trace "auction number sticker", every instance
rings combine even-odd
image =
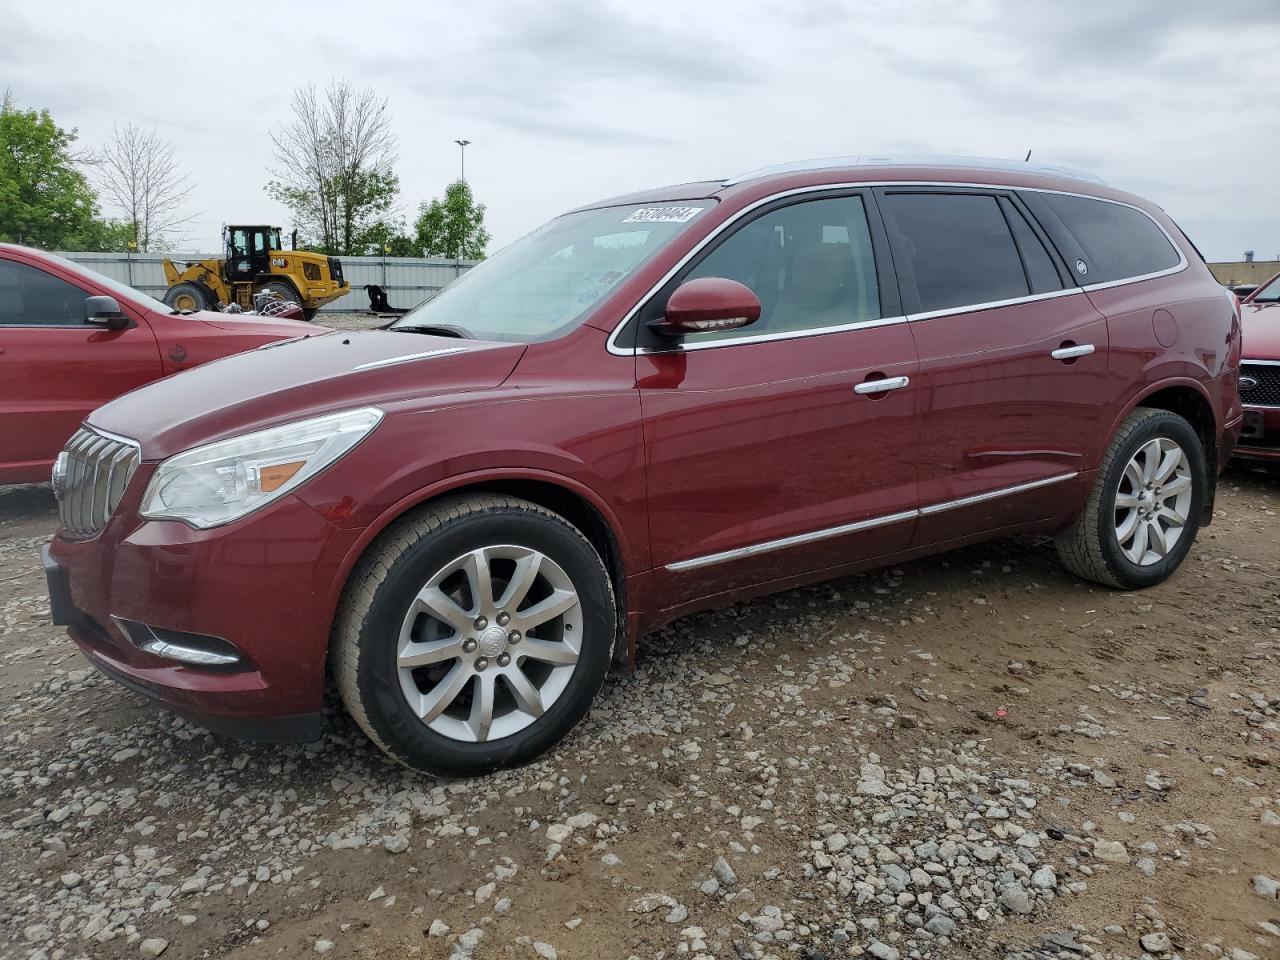
[[[624,219],[623,223],[685,223],[693,219],[706,208],[689,206],[664,206],[662,207],[651,207],[638,209]]]

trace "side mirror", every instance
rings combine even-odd
[[[739,282],[722,277],[702,277],[685,282],[674,291],[667,302],[664,316],[653,321],[650,326],[658,334],[671,337],[741,328],[757,321],[761,313],[761,303],[752,290]]]
[[[1243,284],[1230,288],[1237,298],[1243,300],[1259,288],[1257,284]]]
[[[130,319],[121,309],[119,304],[115,298],[110,296],[91,296],[86,299],[86,323],[110,330],[117,330],[126,328],[130,326]]]

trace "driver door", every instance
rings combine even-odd
[[[158,346],[149,326],[123,301],[120,307],[135,318],[133,327],[110,331],[85,323],[85,298],[111,291],[90,290],[33,264],[0,256],[0,484],[48,480],[50,468],[59,451],[92,410],[113,398],[163,375]]]

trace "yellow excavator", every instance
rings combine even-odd
[[[182,263],[183,270],[167,258],[163,264],[168,287],[163,302],[179,310],[214,310],[234,302],[244,311],[253,310],[253,295],[265,292],[278,299],[298,304],[307,320],[313,319],[319,308],[349,292],[349,283],[344,279],[341,262],[336,258],[313,252],[283,249],[280,227],[260,225],[223,227],[225,257]]]

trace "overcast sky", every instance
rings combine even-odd
[[[188,249],[216,249],[220,223],[268,220],[289,227],[288,214],[262,190],[272,161],[269,132],[287,118],[292,87],[338,75],[388,96],[399,143],[400,211],[408,216],[458,174],[457,138],[467,138],[467,177],[487,211],[495,249],[564,209],[631,189],[729,175],[779,161],[856,153],[942,152],[1062,162],[1083,167],[1164,206],[1211,260],[1238,259],[1246,248],[1267,259],[1280,250],[1280,0],[1112,0],[1108,2],[791,0],[614,3],[561,0],[428,3],[312,0],[280,7],[257,2],[216,4],[0,0],[0,88],[8,86],[23,105],[50,109],[60,124],[79,129],[82,147],[102,144],[116,122],[158,127],[196,183]]]

